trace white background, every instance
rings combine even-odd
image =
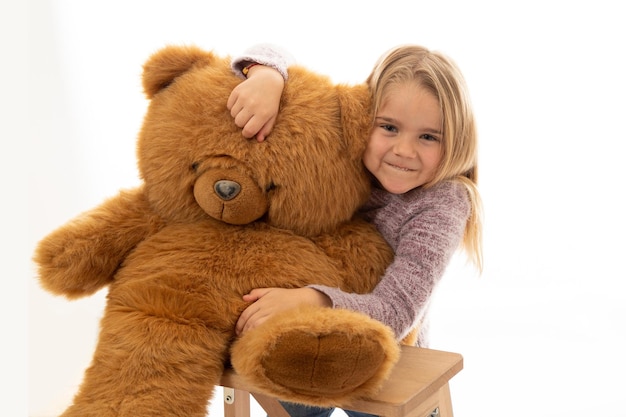
[[[363,82],[380,53],[399,43],[419,43],[454,57],[466,76],[476,110],[481,138],[481,185],[485,206],[485,273],[479,278],[460,256],[453,262],[435,297],[432,314],[432,347],[464,354],[466,368],[450,382],[456,416],[624,416],[626,299],[623,291],[625,244],[624,164],[626,75],[624,14],[615,1],[396,1],[369,2],[197,1],[41,1],[2,3],[1,135],[2,139],[2,311],[3,341],[0,416],[48,417],[58,415],[70,402],[93,350],[105,292],[72,303],[39,290],[30,257],[37,241],[53,229],[121,189],[138,184],[135,162],[135,139],[147,104],[140,89],[141,66],[150,54],[166,44],[193,44],[233,56],[256,42],[271,42],[284,46],[309,68],[331,75],[336,82]],[[221,398],[219,391],[210,414],[219,415]]]

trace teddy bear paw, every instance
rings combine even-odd
[[[323,308],[283,316],[246,333],[233,347],[232,363],[238,373],[265,392],[288,401],[327,405],[373,394],[386,378],[397,358],[399,347],[388,327],[364,315],[344,310]]]

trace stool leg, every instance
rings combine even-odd
[[[223,388],[224,398],[224,417],[250,417],[250,394],[246,391],[225,387]]]
[[[450,389],[447,382],[445,385],[441,387],[438,393],[439,399],[439,417],[453,417],[453,414]]]
[[[262,394],[256,393],[252,393],[252,395],[257,402],[266,412],[269,417],[290,417],[290,416],[277,399]]]

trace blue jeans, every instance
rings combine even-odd
[[[280,402],[287,412],[291,417],[329,417],[335,409],[333,408],[326,408],[318,407],[286,402]],[[343,411],[350,417],[377,417],[377,416],[370,414],[348,410]]]

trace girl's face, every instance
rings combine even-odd
[[[365,166],[388,192],[395,194],[401,194],[426,183],[433,179],[442,157],[442,119],[437,98],[430,92],[418,84],[408,82],[390,87],[384,97],[376,117],[367,148],[364,153],[363,160]]]

